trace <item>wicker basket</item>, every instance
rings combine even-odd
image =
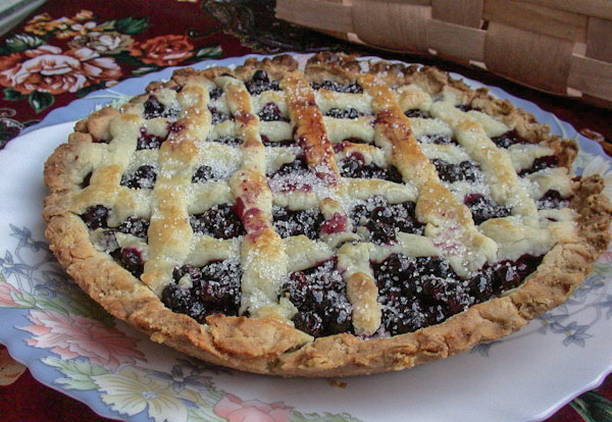
[[[578,97],[601,106],[612,107],[612,0],[277,0],[276,14],[278,18],[355,42],[378,48],[402,52],[434,55],[460,63],[477,66],[516,82],[551,93]]]

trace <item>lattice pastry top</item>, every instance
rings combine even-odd
[[[434,68],[360,62],[346,55],[319,54],[311,58],[303,71],[289,55],[258,61],[251,59],[238,68],[180,69],[169,82],[151,84],[145,93],[117,109],[108,107],[79,122],[68,143],[59,147],[47,163],[44,177],[51,191],[44,204],[48,238],[57,257],[76,281],[112,314],[150,333],[151,338],[213,362],[256,372],[291,375],[336,376],[399,369],[446,356],[513,332],[538,314],[562,302],[589,271],[590,264],[606,246],[610,213],[599,178],[573,179],[569,169],[577,151],[575,143],[552,135],[528,114],[479,90],[475,91]]]

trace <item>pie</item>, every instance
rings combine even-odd
[[[257,373],[314,377],[356,375],[398,370],[446,357],[514,332],[536,316],[564,302],[586,276],[597,256],[607,248],[611,210],[600,177],[577,178],[569,170],[578,150],[575,142],[553,135],[530,114],[431,67],[361,61],[345,54],[315,54],[302,69],[290,55],[248,60],[238,68],[178,69],[169,81],[149,84],[146,92],[118,108],[107,107],[78,122],[67,143],[58,147],[45,165],[45,181],[50,191],[45,200],[46,235],[58,260],[76,282],[108,312],[147,333],[151,339],[210,362]]]

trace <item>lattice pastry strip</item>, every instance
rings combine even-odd
[[[189,253],[190,240],[193,234],[189,223],[188,204],[188,190],[191,186],[194,168],[196,161],[199,140],[206,136],[210,130],[211,114],[207,111],[208,91],[202,84],[194,83],[185,85],[178,95],[179,101],[184,108],[184,116],[172,125],[167,140],[161,145],[159,153],[159,173],[154,189],[153,210],[149,230],[149,259],[145,264],[142,279],[153,291],[159,294],[172,278],[173,269],[182,265]]]
[[[440,184],[434,167],[421,150],[411,131],[408,119],[404,116],[392,91],[387,85],[376,80],[374,76],[360,77],[360,82],[374,99],[374,109],[377,114],[377,132],[376,143],[390,151],[391,161],[400,171],[405,180],[413,181],[419,192],[416,211],[418,219],[427,224],[425,231],[426,235],[434,240],[434,244],[439,246],[443,254],[448,258],[457,274],[465,276],[470,272],[479,269],[485,262],[494,260],[496,249],[495,243],[478,233],[471,220],[469,212],[463,204],[458,203],[452,194]]]
[[[255,317],[274,315],[286,318],[296,312],[290,303],[284,302],[284,307],[278,306],[278,298],[281,284],[286,273],[287,259],[280,236],[273,230],[271,219],[272,205],[272,194],[266,183],[265,150],[259,135],[259,120],[255,115],[251,97],[241,81],[234,79],[227,81],[223,87],[229,98],[228,102],[237,124],[237,135],[244,140],[241,146],[243,159],[241,169],[232,176],[231,184],[238,208],[238,213],[247,232],[241,246],[241,262],[243,274],[241,281],[241,312],[247,311]]]

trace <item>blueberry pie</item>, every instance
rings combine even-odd
[[[259,61],[251,58],[238,68],[179,69],[168,82],[155,83],[119,109],[107,107],[78,122],[67,143],[59,147],[45,165],[45,180],[50,192],[45,201],[46,235],[59,262],[85,291],[113,315],[144,331],[154,340],[211,362],[258,373],[307,376],[342,376],[398,370],[454,354],[514,332],[536,316],[564,302],[590,271],[591,264],[607,246],[610,210],[600,177],[576,178],[569,170],[578,150],[575,142],[553,135],[527,113],[480,90],[474,90],[434,68],[361,61],[345,54],[315,54],[302,69],[292,57],[285,55]]]

